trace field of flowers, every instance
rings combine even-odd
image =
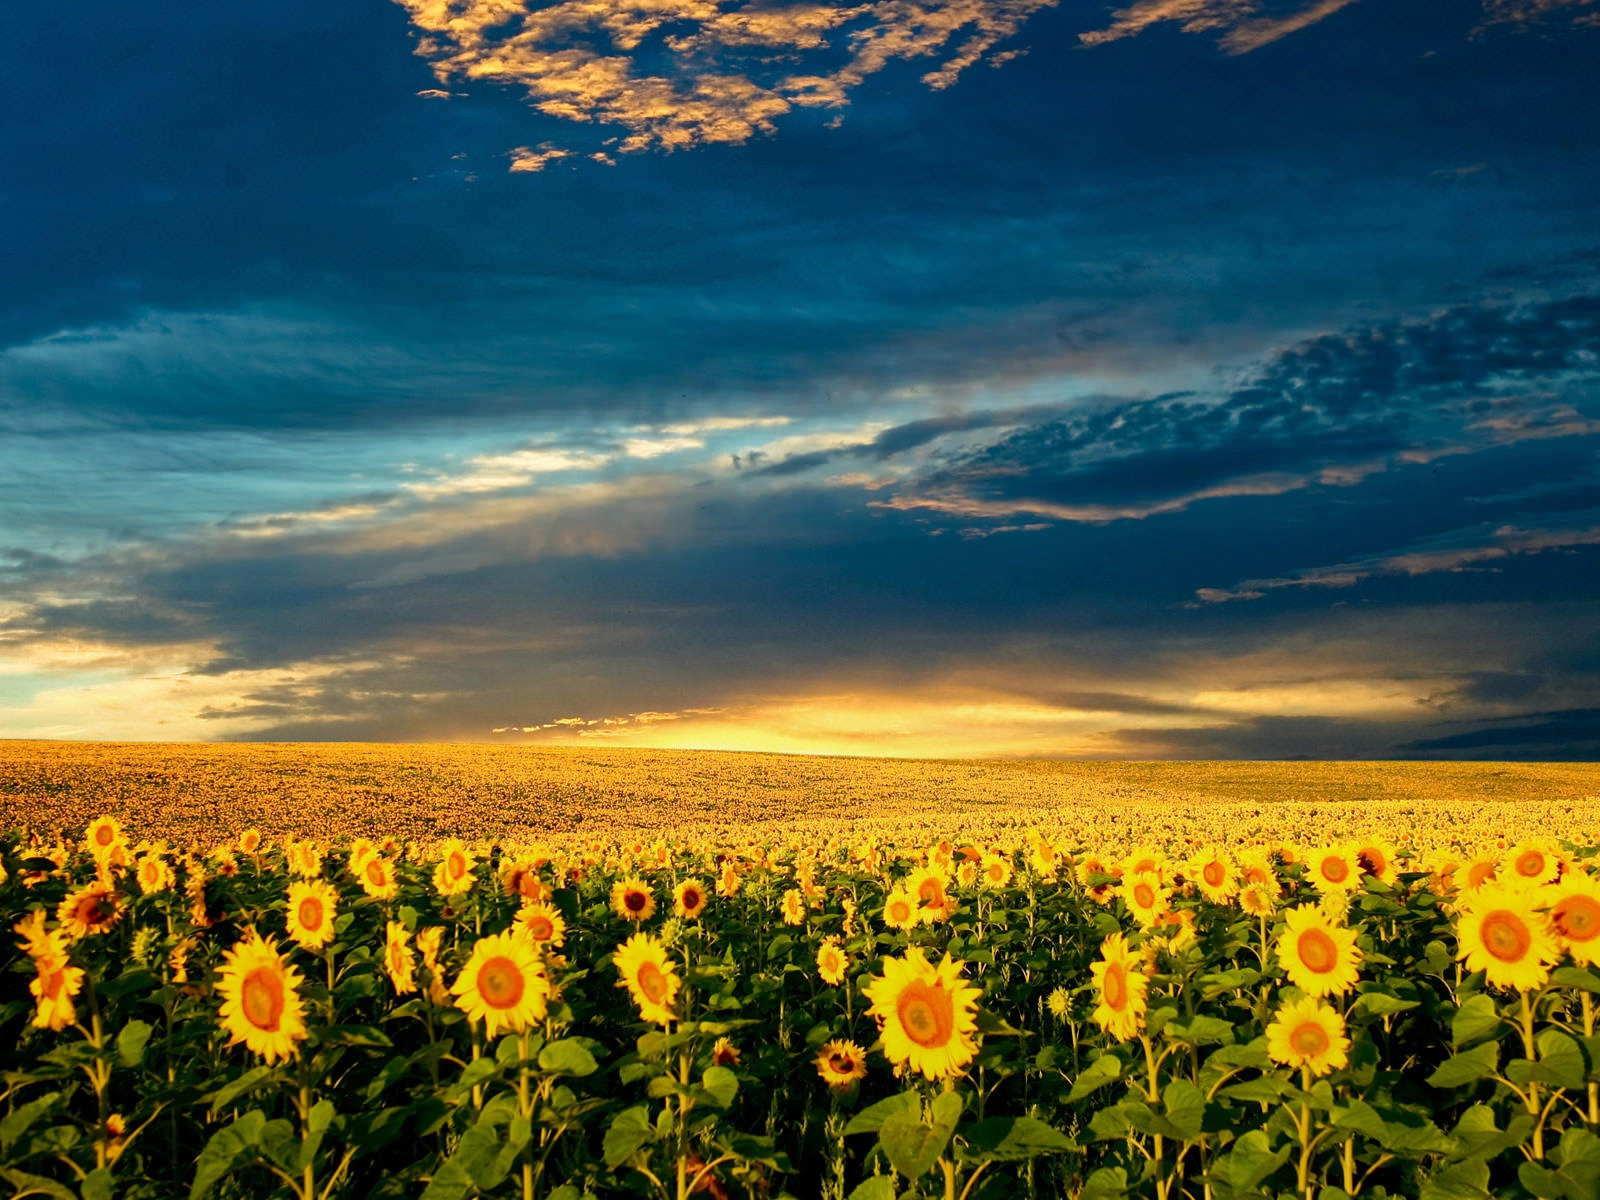
[[[1600,1042],[1595,1035],[1600,913],[1593,830],[1582,810],[1542,811],[1548,833],[1494,832],[1530,818],[1526,808],[1410,805],[1382,838],[1332,825],[1182,822],[1159,816],[911,842],[879,833],[729,840],[566,835],[547,840],[266,837],[254,827],[198,846],[149,840],[111,815],[63,832],[23,829],[0,838],[0,912],[7,916],[0,1001],[0,1177],[13,1197],[599,1197],[1082,1198],[1600,1197]]]

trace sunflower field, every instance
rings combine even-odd
[[[1090,843],[1062,828],[903,842],[886,835],[732,840],[561,836],[557,841],[268,838],[252,827],[216,846],[167,845],[103,816],[72,832],[15,831],[0,838],[0,912],[6,917],[0,1014],[0,1197],[588,1197],[1000,1198],[1426,1197],[1600,1197],[1600,889],[1590,845],[1568,824],[1558,837],[1426,834],[1294,840],[1240,828],[1209,841],[1176,834],[1132,844],[1107,828]]]

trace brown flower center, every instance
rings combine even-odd
[[[1300,962],[1309,970],[1318,974],[1330,972],[1337,966],[1338,954],[1336,943],[1326,931],[1319,929],[1310,929],[1300,934],[1296,944],[1296,949]]]
[[[896,1007],[899,1019],[909,1038],[921,1046],[931,1048],[944,1046],[950,1041],[954,1025],[953,997],[941,986],[914,981],[905,987],[898,998]]]
[[[241,986],[240,1007],[247,1021],[260,1030],[274,1032],[278,1031],[285,1004],[284,982],[281,973],[273,967],[258,967],[245,976]]]
[[[1531,947],[1532,935],[1526,923],[1516,914],[1508,910],[1496,910],[1485,916],[1481,928],[1481,935],[1487,949],[1496,958],[1505,963],[1518,963],[1526,957]]]
[[[499,1010],[514,1008],[523,996],[526,985],[522,972],[512,960],[503,956],[496,956],[488,959],[479,967],[477,978],[478,992],[489,1007]]]

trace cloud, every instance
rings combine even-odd
[[[1600,25],[1600,13],[1596,7],[1600,0],[1484,0],[1485,17],[1482,28],[1504,24],[1526,26],[1555,19],[1570,17],[1575,25]]]
[[[441,85],[486,81],[522,88],[535,108],[546,115],[578,123],[595,122],[623,129],[619,151],[671,150],[709,143],[739,144],[776,129],[776,120],[797,108],[843,108],[855,87],[896,60],[935,59],[923,82],[942,89],[1016,33],[1027,18],[1056,0],[879,0],[855,5],[805,2],[729,6],[710,0],[573,0],[542,6],[527,0],[398,0],[422,35],[417,52],[429,60]],[[518,150],[512,170],[538,170],[553,156]]]
[[[1324,0],[1265,3],[1261,0],[1141,0],[1114,13],[1112,23],[1106,28],[1079,34],[1081,43],[1091,47],[1138,35],[1153,26],[1176,22],[1184,33],[1218,33],[1221,46],[1230,54],[1245,54],[1310,26],[1356,2],[1352,0]]]
[[[551,162],[570,157],[573,153],[567,149],[552,146],[546,142],[537,149],[525,146],[516,148],[509,152],[509,172],[516,173],[540,172]]]

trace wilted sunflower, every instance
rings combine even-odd
[[[528,941],[509,933],[484,936],[474,946],[469,959],[450,990],[457,996],[457,1006],[466,1013],[470,1021],[484,1020],[489,1038],[505,1030],[518,1032],[543,1019],[546,1013],[550,985],[542,963]]]
[[[385,969],[398,995],[408,994],[417,990],[414,976],[415,956],[410,944],[408,931],[403,923],[391,920],[386,923],[385,954]]]
[[[1355,944],[1355,931],[1332,924],[1316,905],[1303,905],[1287,912],[1285,932],[1278,939],[1276,948],[1277,956],[1291,983],[1309,996],[1318,997],[1345,994],[1357,983],[1360,953]]]
[[[1350,1043],[1343,1018],[1331,1007],[1315,998],[1307,997],[1279,1009],[1266,1031],[1268,1055],[1272,1060],[1289,1066],[1306,1068],[1316,1077],[1347,1066]]]
[[[1101,946],[1102,959],[1090,965],[1093,980],[1101,999],[1091,1017],[1105,1032],[1118,1041],[1126,1040],[1136,1035],[1142,1027],[1147,1004],[1148,978],[1142,969],[1143,956],[1133,951],[1121,932],[1105,938]]]
[[[223,1026],[230,1034],[229,1046],[243,1042],[249,1050],[271,1063],[294,1054],[296,1043],[307,1036],[299,990],[303,977],[276,951],[276,943],[251,930],[244,939],[225,954],[217,989],[223,1000],[220,1015]]]
[[[725,1035],[717,1039],[713,1046],[711,1056],[713,1065],[729,1067],[738,1065],[741,1060],[741,1052]]]
[[[333,937],[338,895],[333,886],[321,881],[309,882],[296,882],[290,885],[287,901],[287,925],[289,936],[307,950],[316,950],[327,944]]]
[[[819,1076],[830,1088],[845,1089],[866,1076],[866,1052],[854,1041],[837,1039],[823,1043],[815,1062]]]
[[[514,931],[536,944],[549,946],[553,948],[560,947],[564,941],[566,926],[564,918],[556,908],[543,903],[527,904],[516,914]]]
[[[611,891],[611,905],[617,915],[628,921],[639,923],[650,919],[656,911],[656,901],[647,884],[641,879],[634,877],[615,882]]]
[[[698,919],[704,912],[708,902],[707,892],[703,884],[699,879],[691,878],[679,882],[674,890],[674,912],[677,917],[688,920]]]
[[[118,896],[111,884],[95,880],[69,894],[62,901],[57,911],[57,920],[62,932],[74,939],[107,932],[115,925],[118,915]]]
[[[827,938],[817,950],[816,961],[820,978],[827,984],[836,986],[844,982],[849,963],[848,957],[840,946],[837,938]]]
[[[1576,963],[1590,966],[1600,961],[1600,884],[1587,872],[1574,869],[1565,872],[1558,881],[1542,889],[1541,903],[1547,905],[1550,922],[1560,943]]]
[[[626,987],[638,1006],[643,1020],[665,1025],[677,1018],[672,1006],[682,983],[661,942],[644,933],[635,933],[614,954],[613,963],[621,975],[618,985]]]
[[[1528,991],[1546,983],[1550,966],[1560,955],[1546,916],[1536,910],[1530,892],[1489,884],[1474,891],[1466,900],[1457,922],[1458,954],[1469,971],[1485,970],[1489,986]]]
[[[921,948],[911,947],[901,959],[885,959],[882,976],[872,978],[864,990],[871,1003],[869,1011],[879,1021],[885,1053],[893,1063],[933,1079],[956,1077],[976,1054],[976,1011],[980,990],[962,982],[961,965],[946,954],[938,965],[930,963]]]

